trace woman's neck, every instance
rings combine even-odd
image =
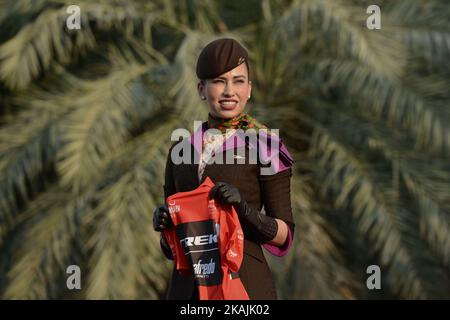
[[[243,112],[232,118],[227,119],[219,117],[214,116],[210,113],[208,113],[208,123],[209,127],[213,126],[212,127],[216,128],[220,125],[233,119],[238,117],[242,115]]]

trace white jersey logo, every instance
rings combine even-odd
[[[199,246],[208,245],[215,243],[218,243],[218,235],[216,234],[208,234],[210,235],[206,235],[191,237],[187,237],[179,241],[185,247]]]
[[[193,264],[194,273],[197,275],[209,275],[214,273],[215,267],[215,263],[213,259],[211,258],[209,263],[202,263],[201,264],[202,260],[200,260],[197,262],[199,263]]]
[[[172,205],[167,209],[169,209],[169,213],[172,214],[177,213],[181,211],[180,205]]]

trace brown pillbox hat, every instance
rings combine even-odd
[[[245,48],[242,47],[235,39],[223,38],[211,42],[203,49],[199,56],[197,62],[196,71],[198,79],[208,79],[215,78],[233,69],[246,61],[248,67],[248,54]]]

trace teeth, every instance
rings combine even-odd
[[[231,102],[225,101],[223,102],[221,102],[221,104],[226,105],[233,105],[237,103],[235,102],[233,102],[229,101]]]

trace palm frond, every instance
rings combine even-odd
[[[271,261],[282,276],[277,277],[282,294],[288,294],[279,298],[300,299],[354,299],[360,286],[356,279],[356,276],[349,271],[346,266],[344,255],[336,245],[340,240],[339,234],[317,211],[318,207],[314,198],[314,193],[310,185],[310,176],[304,175],[294,175],[292,187],[292,193],[296,195],[293,202],[293,207],[296,226],[295,241],[293,245],[293,250],[287,257],[288,261]]]
[[[196,58],[201,49],[202,44],[207,43],[198,33],[190,32],[185,37],[180,45],[174,60],[174,73],[177,77],[177,80],[175,84],[169,92],[169,95],[174,98],[174,108],[180,116],[180,119],[185,119],[188,121],[203,119],[207,112],[206,108],[202,108],[201,104],[202,102],[197,92],[195,84],[198,80],[196,76],[194,67],[196,63]],[[187,121],[185,125],[190,124]]]
[[[15,117],[15,121],[0,129],[0,212],[0,219],[4,221],[6,225],[10,224],[14,215],[21,209],[20,204],[28,201],[32,195],[42,189],[42,183],[49,179],[56,157],[56,152],[60,143],[56,121],[68,110],[50,103],[42,103],[43,101],[35,100],[30,105],[30,109],[23,111]]]
[[[72,40],[70,34],[65,32],[63,27],[67,15],[64,8],[59,9],[47,9],[34,21],[22,28],[18,34],[0,46],[0,79],[11,89],[23,89],[44,70],[48,69],[53,61],[57,61],[61,63],[67,63],[70,59],[75,44],[78,50],[86,50],[95,46],[95,39],[89,26],[85,27],[82,32],[75,32],[73,35],[75,41]]]
[[[75,207],[68,205],[67,201],[71,196],[56,187],[36,198],[23,215],[31,217],[24,222],[19,234],[13,241],[16,247],[11,261],[12,267],[8,273],[6,287],[2,297],[6,299],[44,299],[48,297],[58,297],[65,285],[64,277],[66,269],[73,261],[72,241],[75,231],[73,215],[77,212]]]
[[[100,160],[131,137],[131,132],[139,125],[139,121],[144,121],[150,118],[159,108],[159,103],[151,92],[146,91],[142,83],[139,79],[148,70],[148,66],[135,64],[123,66],[106,77],[91,83],[93,89],[89,90],[86,94],[73,103],[78,107],[61,124],[61,135],[64,145],[58,153],[57,169],[61,176],[61,184],[70,186],[75,190],[80,190],[99,174]]]
[[[0,79],[11,89],[23,89],[35,78],[43,72],[49,69],[52,63],[57,62],[64,65],[68,64],[76,55],[81,54],[98,47],[98,38],[102,32],[110,32],[114,31],[125,35],[125,39],[133,40],[133,35],[137,29],[146,31],[147,39],[149,39],[149,30],[156,20],[156,14],[145,15],[139,10],[139,6],[133,2],[127,5],[113,5],[101,2],[96,3],[86,2],[80,2],[80,9],[81,29],[71,30],[66,29],[66,21],[67,17],[66,6],[56,9],[50,8],[43,11],[36,20],[23,27],[18,34],[0,46]],[[95,24],[95,30],[90,26]],[[67,3],[62,0],[61,5]]]
[[[380,253],[380,261],[382,266],[389,268],[389,274],[394,292],[406,298],[423,298],[427,297],[426,283],[419,273],[410,249],[405,243],[405,234],[414,234],[410,226],[408,214],[391,200],[389,189],[386,185],[377,187],[366,164],[349,149],[336,140],[336,134],[330,135],[325,131],[317,130],[313,145],[314,155],[319,157],[319,167],[324,178],[322,186],[324,191],[328,190],[333,193],[336,200],[335,205],[343,208],[351,206],[354,217],[359,220],[358,230],[362,236],[367,236],[375,252]]]
[[[423,57],[431,61],[445,61],[445,59],[450,53],[450,29],[448,25],[448,19],[450,15],[450,11],[447,4],[437,1],[429,1],[425,3],[421,1],[414,0],[410,1],[397,1],[393,4],[393,8],[389,12],[387,17],[391,23],[387,27],[389,32],[393,32],[409,49],[413,56],[418,57]]]
[[[169,136],[169,130],[171,126],[165,126],[153,132],[147,133],[137,138],[121,149],[110,160],[105,162],[105,171],[112,174],[106,174],[103,182],[98,183],[100,188],[95,198],[99,206],[82,214],[83,224],[87,234],[85,243],[81,244],[90,255],[87,297],[91,299],[137,299],[141,286],[146,286],[146,297],[155,299],[161,295],[167,282],[168,264],[160,251],[158,235],[152,230],[151,211],[160,203],[160,191],[155,181],[162,181],[162,174],[165,163],[165,158],[162,153],[167,151],[164,147],[168,142],[155,140],[155,135]],[[178,121],[172,120],[172,126],[176,125]]]
[[[325,1],[299,0],[293,2],[291,8],[287,10],[277,24],[276,34],[283,38],[284,43],[304,51],[312,51],[311,42],[324,37],[330,41],[325,47],[321,41],[322,50],[331,50],[337,55],[351,57],[366,65],[373,70],[377,70],[390,79],[395,79],[401,76],[404,71],[403,48],[396,40],[387,33],[381,32],[372,32],[366,28],[365,23],[367,16],[365,10],[360,7],[354,6],[348,1]],[[295,50],[287,48],[288,51],[295,52]]]
[[[450,132],[446,124],[449,117],[448,110],[437,102],[429,97],[430,91],[436,92],[445,85],[440,78],[428,79],[435,81],[426,83],[423,89],[424,80],[418,83],[407,78],[401,81],[393,81],[355,61],[328,58],[319,60],[315,59],[304,59],[303,66],[294,76],[301,83],[317,92],[324,88],[342,88],[346,94],[346,100],[358,101],[364,101],[360,108],[372,111],[372,116],[385,119],[392,125],[403,127],[414,133],[418,148],[430,149],[439,154],[448,154],[450,147]],[[308,76],[309,80],[301,81]]]

